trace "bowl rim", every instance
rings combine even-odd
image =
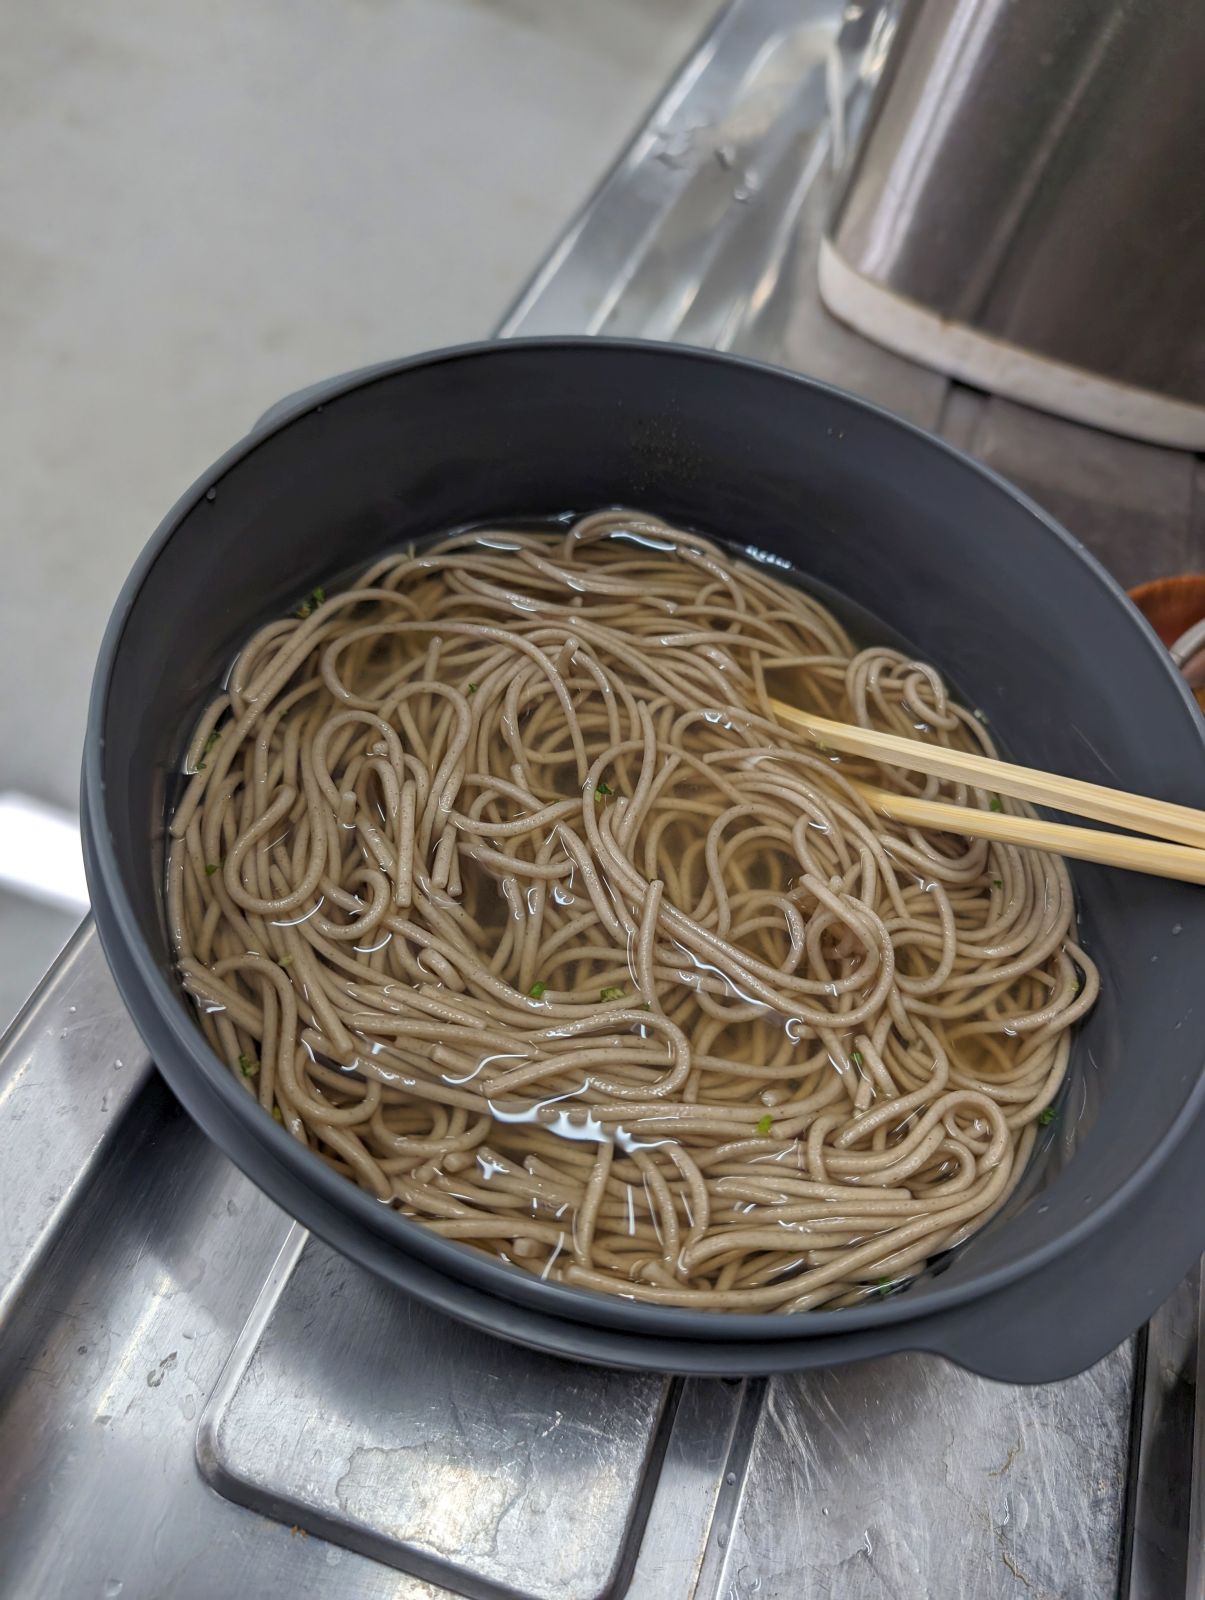
[[[555,335],[476,341],[407,356],[336,377],[271,410],[267,424],[254,428],[202,473],[169,510],[137,558],[116,600],[100,646],[89,701],[82,772],[81,813],[88,840],[88,866],[101,941],[136,1024],[141,1001],[153,1012],[157,1032],[171,1047],[156,1064],[207,1134],[226,1149],[195,1106],[202,1090],[240,1123],[264,1159],[235,1161],[282,1207],[344,1253],[379,1271],[381,1261],[355,1249],[361,1228],[393,1245],[400,1259],[395,1281],[406,1286],[406,1258],[494,1296],[565,1321],[658,1338],[736,1344],[769,1340],[831,1339],[837,1332],[896,1328],[980,1300],[1028,1276],[1087,1241],[1138,1195],[1205,1108],[1205,1074],[1200,1073],[1169,1126],[1126,1180],[1070,1227],[1021,1257],[954,1284],[929,1288],[922,1302],[911,1305],[903,1295],[807,1317],[663,1306],[544,1280],[434,1232],[376,1200],[304,1147],[250,1099],[209,1046],[144,936],[121,873],[105,815],[104,732],[111,682],[127,624],[149,573],[179,526],[232,467],[313,411],[336,399],[414,370],[541,351],[622,354],[667,362],[738,368],[767,383],[801,386],[909,435],[918,447],[941,453],[1015,502],[1042,526],[1047,536],[1084,564],[1114,603],[1120,626],[1139,628],[1196,731],[1205,740],[1205,724],[1191,692],[1151,627],[1103,564],[1049,514],[1003,477],[944,440],[879,406],[825,382],[740,355],[651,340]]]

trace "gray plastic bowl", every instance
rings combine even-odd
[[[1198,711],[1159,644],[1110,577],[1060,527],[999,479],[928,435],[837,390],[740,360],[667,346],[561,339],[471,346],[380,367],[312,393],[235,447],[193,486],[158,529],[123,589],[101,649],[89,715],[82,806],[89,881],[100,935],[124,999],[167,1081],[204,1130],[280,1205],[343,1252],[435,1307],[524,1344],[604,1363],[728,1375],[810,1367],[906,1349],[933,1349],[985,1374],[1033,1382],[1066,1376],[1102,1356],[1148,1316],[1205,1245],[1205,1125],[1200,1018],[1205,892],[1103,868],[1076,867],[1083,936],[1104,974],[1103,997],[1076,1040],[1065,1107],[1013,1203],[969,1244],[898,1297],[848,1310],[785,1317],[709,1314],[654,1307],[544,1282],[424,1230],[340,1178],[259,1110],[208,1048],[175,981],[161,902],[166,795],[198,709],[248,633],[313,585],[411,540],[465,522],[628,504],[778,553],[896,627],[959,684],[1019,761],[1191,804],[1205,804],[1205,745]]]

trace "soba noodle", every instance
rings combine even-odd
[[[887,1292],[984,1224],[1018,1182],[1066,1069],[1071,1027],[1095,999],[1097,974],[1076,944],[1068,872],[1057,857],[885,823],[847,779],[998,809],[997,797],[836,756],[774,720],[768,697],[954,747],[993,750],[983,723],[951,699],[937,671],[885,647],[857,648],[832,614],[750,551],[747,559],[642,513],[607,512],[539,531],[473,530],[380,562],[344,593],[315,593],[250,639],[195,731],[171,831],[168,908],[180,972],[211,1044],[249,1095],[341,1173],[428,1227],[547,1278],[663,1304],[717,1310],[796,1311]]]

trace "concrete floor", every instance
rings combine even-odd
[[[6,566],[0,600],[0,785],[74,811],[85,701],[95,650],[112,601],[137,551],[181,490],[276,398],[318,377],[387,356],[486,334],[579,202],[586,196],[716,7],[716,0],[250,0],[127,0],[101,7],[78,0],[7,0],[0,57],[0,394],[0,533]],[[0,895],[0,1027],[35,983],[74,918]]]

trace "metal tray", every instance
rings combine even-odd
[[[0,1595],[41,1599],[204,1600],[227,1596],[432,1600],[445,1595],[654,1600],[988,1600],[1037,1597],[1203,1600],[1201,1458],[1205,1423],[1195,1412],[1201,1285],[1194,1274],[1138,1335],[1081,1378],[1037,1390],[992,1384],[920,1355],[811,1375],[738,1383],[601,1372],[527,1354],[443,1321],[376,1282],[295,1227],[194,1130],[152,1070],[86,923],[0,1048]],[[892,11],[789,0],[739,0],[721,18],[502,326],[503,333],[625,332],[734,349],[834,380],[946,435],[1020,483],[1058,515],[1127,582],[1200,564],[1205,554],[1205,476],[1192,456],[1112,438],[962,389],[867,344],[826,317],[815,294],[815,260],[832,171],[862,112],[890,32]]]

